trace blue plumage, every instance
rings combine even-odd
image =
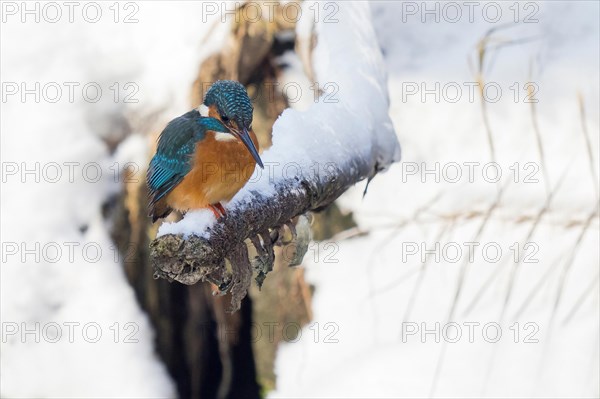
[[[231,134],[246,146],[260,167],[263,167],[258,151],[249,134],[251,128],[253,108],[244,86],[238,82],[232,81],[218,81],[213,84],[205,96],[204,105],[210,108],[214,117],[204,117],[196,110],[191,111],[171,121],[160,135],[156,153],[150,163],[147,175],[147,183],[149,190],[149,203],[150,215],[154,221],[167,215],[172,211],[166,200],[167,195],[180,184],[193,167],[193,159],[197,144],[203,140],[208,131],[227,133]]]
[[[160,135],[156,153],[150,163],[147,175],[147,183],[149,190],[151,214],[156,203],[172,191],[190,171],[192,166],[191,161],[197,142],[203,139],[207,131],[228,132],[227,128],[219,121],[213,118],[202,117],[197,110],[193,110],[171,121]]]
[[[250,128],[253,116],[253,107],[251,102],[243,85],[238,82],[225,80],[214,83],[207,93],[204,102],[207,105],[212,104],[216,105],[219,113],[225,122],[229,119],[235,119],[239,126],[245,126]]]

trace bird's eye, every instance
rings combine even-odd
[[[229,122],[229,118],[227,116],[221,115],[221,120],[225,123]]]

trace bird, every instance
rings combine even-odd
[[[146,180],[149,191],[149,215],[153,223],[176,210],[183,214],[189,210],[207,208],[211,210],[217,219],[227,214],[221,202],[230,201],[234,196],[247,182],[254,172],[256,164],[264,168],[259,152],[258,140],[252,128],[253,107],[245,88],[242,84],[236,81],[220,80],[210,86],[200,106],[170,121],[159,136],[156,152],[149,163]]]

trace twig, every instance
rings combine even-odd
[[[468,270],[469,257],[467,257],[461,266],[453,300],[446,321],[447,324],[453,320],[458,301],[461,295],[462,289]],[[500,203],[504,191],[510,182],[509,178],[504,185],[500,187],[495,200],[488,209],[474,237],[473,242],[477,242],[479,240],[493,213],[497,208]],[[445,339],[442,343],[442,347],[438,359],[429,396],[433,398],[442,368],[447,345]]]
[[[154,239],[150,245],[150,257],[156,276],[186,284],[194,284],[200,281],[210,281],[215,283],[225,291],[231,287],[230,282],[235,284],[236,272],[232,275],[225,270],[225,257],[233,262],[232,257],[240,259],[236,251],[245,240],[260,234],[266,251],[271,251],[274,243],[265,238],[270,236],[271,232],[276,232],[289,220],[308,211],[321,209],[332,202],[348,188],[367,176],[370,172],[371,166],[367,160],[353,160],[353,168],[334,167],[329,170],[326,176],[307,178],[290,177],[275,185],[273,193],[265,194],[255,191],[248,193],[252,198],[229,209],[227,214],[200,236],[192,236],[185,238],[181,235],[168,234]],[[233,297],[233,308],[238,308],[237,297]]]
[[[585,111],[583,95],[580,93],[578,93],[578,100],[580,112],[581,119],[582,131],[585,141],[587,152],[588,157],[590,165],[590,171],[592,178],[595,192],[596,196],[596,200],[598,203],[599,197],[598,177],[596,173],[594,157],[591,141],[587,127],[586,120],[586,115]]]
[[[591,280],[588,286],[582,293],[576,301],[571,309],[567,314],[567,315],[563,320],[562,324],[563,326],[567,324],[577,312],[586,299],[591,293],[596,292],[594,289],[598,283],[600,279],[600,274],[596,274],[595,278]]]
[[[537,109],[537,100],[533,100],[529,99],[531,100],[530,104],[532,124],[535,135],[537,147],[543,174],[544,178],[545,187],[547,195],[550,195],[550,181],[546,163],[545,159],[545,155],[541,136],[541,132],[539,127]],[[533,91],[531,84],[528,87],[528,93],[530,97],[533,95]],[[530,82],[532,79],[532,71],[533,67],[531,63],[530,68]]]

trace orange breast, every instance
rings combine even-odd
[[[238,139],[225,141],[216,140],[214,132],[210,131],[206,135],[204,139],[196,145],[192,169],[175,189],[167,196],[167,204],[174,209],[181,211],[203,208],[221,201],[229,201],[246,183],[253,174],[256,163],[252,156],[245,146]],[[255,133],[250,130],[250,136],[258,149],[258,142]]]

